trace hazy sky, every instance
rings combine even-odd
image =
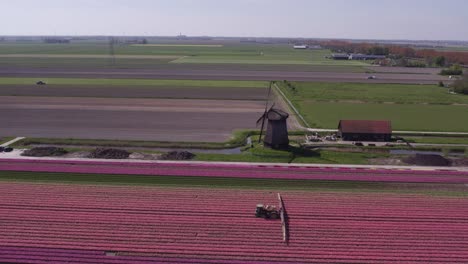
[[[468,40],[468,1],[463,0],[287,0],[0,0],[0,35],[146,35],[173,36],[181,33],[187,35],[279,37],[355,38],[389,39]]]

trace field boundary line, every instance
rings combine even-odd
[[[4,142],[6,143],[0,145],[2,147],[6,147],[12,144],[22,140],[26,138],[24,137],[16,137],[16,138],[7,142]]]
[[[301,122],[307,127],[304,128],[310,128],[310,126],[306,120],[305,119],[294,106],[290,100],[287,97],[281,90],[275,82],[274,85],[276,89],[280,94],[282,98],[286,101],[290,109],[294,111],[296,115],[300,118]]]

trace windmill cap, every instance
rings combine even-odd
[[[275,121],[286,120],[289,116],[289,114],[279,109],[277,109],[273,108],[269,110],[267,114],[267,119],[270,120]]]

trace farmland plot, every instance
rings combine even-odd
[[[276,192],[188,188],[175,188],[18,183],[1,182],[0,187],[0,222],[3,228],[0,238],[0,262],[16,263],[213,263],[379,263],[393,261],[408,263],[462,263],[468,258],[467,199],[463,197],[445,197],[409,194],[287,191],[282,193],[289,217],[289,244],[283,243],[280,222],[254,218],[255,203],[277,204]]]

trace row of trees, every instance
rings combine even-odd
[[[335,40],[331,40],[329,41],[310,41],[309,45],[320,45],[337,53],[358,53],[372,55],[383,55],[388,56],[393,59],[414,58],[424,60],[428,66],[436,66],[443,67],[448,65],[457,64],[468,65],[468,52],[462,52],[440,51],[433,49],[416,49],[408,46],[400,45],[382,45],[370,43],[357,43]]]

